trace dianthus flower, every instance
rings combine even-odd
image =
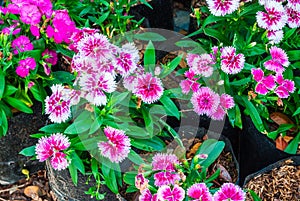
[[[170,185],[172,184],[173,186],[176,182],[177,180],[178,182],[181,178],[178,173],[167,171],[164,171],[156,173],[154,175],[154,181],[155,179],[154,185],[155,185],[159,187],[165,185]]]
[[[275,89],[275,92],[279,98],[288,98],[290,94],[288,93],[293,93],[295,90],[295,85],[294,81],[286,79],[285,80],[281,74],[277,74],[275,78],[276,82],[280,85]]]
[[[229,74],[236,74],[238,73],[244,68],[245,58],[243,54],[236,54],[236,49],[233,47],[228,46],[230,47],[225,47],[221,49],[221,70],[226,73]]]
[[[287,67],[289,64],[288,57],[284,50],[275,46],[274,46],[270,48],[270,52],[272,59],[265,62],[264,65],[266,68],[267,69],[276,72],[277,74],[281,74],[285,69],[284,67]]]
[[[282,30],[278,30],[276,31],[268,31],[267,34],[267,38],[272,42],[275,44],[281,43],[280,42],[283,38],[283,32]]]
[[[164,201],[180,201],[184,200],[185,196],[185,192],[184,189],[177,185],[174,185],[173,189],[170,188],[172,187],[165,185],[159,188],[157,192],[158,199],[160,199]]]
[[[18,24],[14,24],[8,27],[3,28],[1,32],[4,34],[8,35],[13,34],[11,35],[15,35],[19,33],[20,33],[21,29],[22,28],[17,28]]]
[[[25,23],[25,24],[34,25],[38,24],[40,23],[42,14],[40,12],[37,6],[28,4],[23,6],[20,13],[20,17],[21,21]]]
[[[148,187],[149,180],[145,178],[143,174],[141,173],[140,173],[136,175],[135,180],[135,187],[141,191],[141,192]]]
[[[222,16],[233,13],[233,12],[237,10],[239,6],[239,0],[207,0],[208,7],[211,13],[216,16]]]
[[[255,91],[260,94],[265,95],[270,91],[268,90],[272,90],[276,87],[275,78],[273,75],[264,76],[264,72],[260,69],[253,69],[255,68],[251,69],[251,72],[255,81],[258,82],[255,88]]]
[[[205,183],[197,183],[188,188],[187,193],[188,196],[195,199],[196,200],[192,200],[195,201],[199,200],[204,201],[213,201],[213,198],[207,187]]]
[[[64,87],[61,85],[54,85],[51,87],[52,93],[52,95],[51,96],[47,96],[45,100],[45,113],[50,115],[49,116],[50,120],[55,123],[60,123],[64,122],[69,118],[71,114],[70,107],[70,100],[65,98],[64,93]]]
[[[227,94],[222,94],[220,97],[220,103],[216,111],[216,112],[213,113],[211,117],[213,118],[211,119],[218,120],[223,120],[226,113],[226,110],[229,109],[233,108],[235,104],[232,96],[231,96]]]
[[[213,72],[213,68],[212,65],[216,63],[212,59],[211,55],[207,54],[203,54],[199,55],[195,54],[188,54],[187,59],[188,63],[191,68],[191,69],[195,74],[200,75],[205,77],[209,77],[211,76]]]
[[[140,196],[139,197],[139,201],[162,201],[164,200],[158,199],[157,194],[152,195],[149,189],[146,189],[142,191]]]
[[[35,151],[40,162],[42,162],[50,158],[50,162],[52,166],[55,170],[60,170],[68,168],[69,162],[66,157],[66,153],[61,152],[66,149],[70,146],[70,142],[68,138],[62,134],[58,133],[57,134],[53,134],[49,137],[44,137],[40,138],[37,145],[36,146]]]
[[[117,69],[122,76],[126,76],[131,73],[134,72],[137,67],[137,63],[139,62],[139,56],[138,51],[134,45],[133,43],[128,43],[124,45],[123,45],[120,51],[119,55],[116,59]]]
[[[53,65],[56,65],[57,61],[58,60],[56,51],[47,49],[46,48],[42,54],[43,58],[46,54],[47,55],[47,59],[46,57],[45,60],[48,64],[49,63]]]
[[[300,1],[298,0],[288,0],[288,5],[287,3],[288,7],[289,7],[299,12],[300,10]]]
[[[28,76],[30,70],[34,70],[36,67],[36,63],[34,59],[29,57],[29,58],[24,59],[19,61],[19,65],[16,69],[16,73],[21,77],[23,78]]]
[[[100,142],[98,143],[98,147],[101,152],[102,155],[107,158],[116,163],[122,162],[128,155],[130,151],[130,140],[123,130],[119,130],[111,127],[108,127],[104,128],[104,133],[106,136],[108,140],[107,142]]]
[[[210,116],[216,111],[218,107],[220,102],[220,98],[219,95],[212,91],[210,88],[206,87],[200,87],[199,90],[192,95],[191,102],[193,106],[195,112],[200,115],[207,114],[205,115]]]
[[[14,54],[18,54],[19,51],[22,52],[33,50],[33,44],[32,44],[27,36],[22,35],[12,41],[12,48],[14,49],[13,52]]]
[[[180,86],[182,90],[182,93],[187,94],[189,93],[192,88],[193,93],[194,92],[198,91],[198,90],[200,86],[200,83],[197,82],[198,78],[197,79],[196,75],[193,70],[189,69],[191,70],[186,71],[185,74],[184,74],[187,79],[181,81]]]
[[[285,9],[288,17],[287,19],[287,23],[290,28],[296,28],[300,27],[300,2],[299,4],[299,9],[297,10],[293,8],[289,5],[285,6]]]
[[[138,77],[137,78],[137,84],[133,91],[134,94],[140,98],[144,102],[150,104],[154,102],[159,100],[163,93],[163,89],[161,80],[158,78],[151,75],[153,74],[149,73],[147,73]]]
[[[246,197],[245,195],[246,195],[240,187],[231,183],[224,183],[219,190],[213,195],[214,201],[222,201],[226,200],[239,201],[244,201]]]
[[[273,1],[269,1],[265,4],[265,8],[266,12],[258,11],[256,15],[257,22],[259,27],[272,31],[281,30],[285,25],[287,21],[287,16],[283,6],[281,5],[283,4]]]
[[[152,170],[162,170],[171,171],[175,171],[174,165],[177,164],[179,164],[179,161],[176,155],[172,154],[171,154],[158,153],[154,155],[152,159]]]

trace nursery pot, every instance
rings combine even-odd
[[[259,132],[255,127],[253,123],[249,117],[245,117],[243,120],[243,129],[240,138],[240,181],[242,185],[246,176],[255,172],[275,162],[293,155],[291,155],[276,148],[275,144],[265,135]]]
[[[260,194],[260,198],[263,200],[288,200],[286,199],[293,200],[300,200],[299,188],[300,170],[300,155],[296,156],[292,156],[278,161],[254,173],[247,176],[243,185],[244,188],[253,190],[255,193]],[[286,196],[288,194],[289,198],[285,197],[284,199],[282,196]],[[289,178],[293,177],[294,179]]]

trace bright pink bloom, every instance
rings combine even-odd
[[[62,152],[62,151],[66,149],[70,146],[70,142],[68,138],[62,134],[58,133],[57,134],[53,134],[49,137],[44,137],[40,138],[37,145],[36,146],[35,151],[40,162],[42,162],[50,158],[50,162],[53,168],[57,170],[61,170],[67,168],[69,164],[69,162],[66,158],[66,154]]]
[[[268,90],[272,90],[276,87],[275,78],[273,75],[269,75],[265,77],[264,76],[264,72],[260,69],[254,69],[254,67],[251,71],[252,74],[254,78],[254,80],[258,82],[258,83],[255,88],[255,91],[260,94],[265,95],[270,91]]]
[[[188,78],[186,80],[182,80],[180,84],[182,91],[184,94],[188,94],[191,89],[192,89],[193,92],[199,91],[198,90],[200,86],[200,83],[197,82],[198,79],[195,74],[193,70],[189,69],[191,70],[185,72],[184,76]]]
[[[158,199],[157,194],[152,195],[149,189],[146,189],[142,191],[140,196],[139,197],[139,201],[162,201],[164,200]]]
[[[299,2],[299,9],[297,10],[292,8],[291,6],[287,5],[285,8],[287,15],[288,16],[287,23],[290,28],[296,28],[300,27],[300,0]]]
[[[36,84],[32,81],[31,80],[28,84],[27,88],[28,86],[28,90],[29,89],[35,85]]]
[[[78,48],[78,44],[81,40],[82,38],[83,40],[84,36],[89,35],[93,35],[100,31],[97,29],[92,29],[88,28],[78,29],[76,28],[70,39],[71,39],[72,43],[71,45],[70,43],[70,46],[71,50],[75,51],[77,53],[79,51]]]
[[[196,200],[192,200],[195,201],[199,200],[204,201],[213,201],[213,198],[207,187],[205,183],[195,183],[197,184],[193,184],[189,189],[188,187],[187,194],[188,196],[195,199]]]
[[[219,95],[212,91],[210,88],[206,87],[201,87],[198,91],[194,93],[191,99],[191,104],[192,102],[194,110],[197,114],[201,115],[206,114],[207,116],[211,116],[214,112],[216,112],[218,106],[220,102],[220,98]]]
[[[278,30],[276,31],[268,31],[267,34],[267,38],[272,42],[275,44],[281,43],[280,42],[283,38],[283,32],[282,30]]]
[[[258,11],[256,15],[257,22],[259,27],[272,31],[281,30],[285,25],[287,21],[287,16],[283,6],[281,5],[283,4],[273,1],[269,1],[265,4],[265,8],[266,12]]]
[[[113,77],[110,73],[93,73],[89,74],[85,74],[80,77],[79,86],[80,84],[81,90],[85,92],[85,97],[89,102],[98,106],[105,105],[107,102],[107,98],[104,92],[112,93],[116,88],[116,84]]]
[[[164,172],[159,172],[155,174],[154,175],[154,180],[155,180],[154,184],[159,187],[159,186],[168,185],[172,184],[173,185],[178,181],[181,179],[179,175],[179,174],[167,171],[166,172],[162,171]]]
[[[164,201],[182,201],[185,197],[185,193],[184,189],[177,185],[174,185],[173,189],[170,188],[172,187],[165,185],[163,186],[162,186],[158,189],[157,194],[158,198]]]
[[[130,43],[126,43],[128,44],[123,45],[121,51],[116,59],[117,69],[122,76],[126,76],[133,72],[134,72],[137,67],[137,63],[139,62],[139,56],[138,51],[134,45],[135,44]]]
[[[26,24],[32,25],[36,25],[40,23],[41,17],[42,15],[39,10],[37,6],[27,4],[29,5],[24,5],[21,9],[20,17],[21,21],[25,23]]]
[[[203,75],[201,76],[207,77],[211,76],[213,72],[213,68],[212,65],[215,64],[215,63],[209,54],[203,54],[199,55],[195,54],[188,54],[187,57],[187,61],[193,72],[198,75]]]
[[[27,36],[22,35],[12,41],[12,48],[14,49],[13,52],[14,54],[18,54],[19,51],[22,52],[33,50],[33,44],[32,44]]]
[[[221,67],[222,71],[228,74],[236,74],[240,72],[243,69],[245,61],[245,58],[243,54],[236,54],[236,50],[234,47],[230,47],[229,45],[229,47],[225,47],[221,49]]]
[[[7,8],[9,13],[16,14],[20,14],[21,11],[23,6],[28,5],[29,2],[28,1],[20,0],[12,0],[11,2],[13,3],[8,4]]]
[[[149,73],[147,73],[137,78],[137,85],[135,89],[133,91],[134,94],[140,98],[144,102],[150,104],[159,100],[163,93],[164,89],[163,89],[161,80],[158,78],[151,75],[153,74]]]
[[[143,189],[148,186],[149,180],[145,178],[143,174],[141,173],[140,173],[136,175],[135,180],[135,187],[140,190]]]
[[[220,102],[221,106],[225,109],[229,109],[233,108],[235,104],[234,101],[233,97],[228,94],[222,94],[220,97]]]
[[[281,84],[275,89],[275,93],[277,94],[279,98],[287,98],[291,95],[288,93],[293,93],[295,90],[295,85],[294,81],[290,80],[283,80],[283,77],[281,76],[277,76],[277,80],[276,78],[277,83]]]
[[[179,161],[176,155],[172,154],[158,153],[154,155],[152,159],[152,170],[162,170],[171,171],[175,171],[174,165],[177,164],[179,164]]]
[[[30,30],[33,36],[36,36],[38,39],[40,36],[40,32],[39,27],[35,25],[31,25],[30,28]]]
[[[51,87],[52,93],[52,95],[51,96],[47,96],[45,100],[45,113],[50,115],[49,116],[50,120],[55,123],[60,123],[64,122],[69,118],[71,114],[70,107],[70,100],[65,98],[64,95],[64,87],[61,85],[54,85]]]
[[[98,143],[98,147],[101,152],[102,155],[107,158],[116,163],[122,162],[128,155],[130,151],[130,140],[123,130],[119,130],[111,127],[108,127],[104,128],[104,133],[106,136],[108,140],[107,142],[100,142]]]
[[[217,108],[217,109],[211,116],[212,119],[215,120],[223,120],[226,114],[226,112],[222,106],[220,104]]]
[[[244,201],[246,197],[246,195],[240,187],[231,183],[224,183],[219,190],[213,195],[214,201],[222,201],[226,200],[239,201]]]
[[[218,16],[224,16],[224,15],[233,13],[234,11],[238,9],[239,5],[239,0],[207,0],[208,5],[209,9],[213,15]]]
[[[251,68],[251,72],[253,76],[253,77],[256,82],[260,82],[263,78],[264,77],[264,73],[262,69],[258,68],[258,69],[253,68],[252,70]]]
[[[265,62],[264,65],[266,68],[267,69],[275,72],[280,74],[285,70],[283,67],[283,66],[287,67],[289,64],[288,57],[284,50],[275,46],[274,46],[270,48],[270,52],[272,59]]]
[[[19,76],[23,78],[28,76],[30,70],[34,70],[36,67],[36,63],[34,59],[29,57],[29,58],[24,59],[19,61],[19,65],[16,70],[16,72]]]
[[[45,60],[48,64],[49,63],[53,65],[56,65],[58,59],[56,51],[47,49],[46,48],[42,54],[43,58],[46,54],[47,55],[47,59],[46,57]]]
[[[52,12],[53,12],[52,9],[52,4],[51,0],[41,0],[37,1],[33,0],[32,2],[31,0],[31,3],[37,6],[38,6],[38,7],[42,14],[44,14],[47,18],[51,18]]]
[[[18,24],[14,24],[8,27],[3,28],[1,32],[4,34],[11,35],[9,34],[15,35],[19,33],[20,33],[21,29],[19,28],[15,28],[19,25]]]

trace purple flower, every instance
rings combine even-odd
[[[165,185],[163,186],[162,186],[158,189],[157,194],[158,198],[164,201],[182,201],[185,197],[185,193],[184,189],[177,185],[174,185],[173,189],[170,188],[172,187]]]
[[[33,50],[33,44],[32,44],[27,36],[22,35],[12,41],[12,45],[13,51],[14,54],[18,54],[19,51],[22,52]]]
[[[244,201],[246,197],[245,195],[246,195],[240,187],[231,183],[224,183],[219,190],[213,195],[214,201],[222,201],[226,200],[239,201]]]
[[[234,47],[230,47],[229,45],[229,47],[225,47],[221,49],[221,67],[222,71],[228,74],[236,74],[240,72],[243,69],[245,61],[245,58],[243,54],[236,54],[236,50]]]
[[[288,57],[284,50],[275,46],[274,46],[270,48],[270,52],[272,59],[265,62],[264,65],[266,68],[267,69],[275,72],[280,74],[285,70],[283,67],[283,66],[287,67],[289,64]]]
[[[152,170],[162,170],[171,171],[175,171],[174,164],[179,164],[179,161],[176,155],[172,154],[158,153],[154,155],[152,159]]]
[[[168,185],[172,184],[173,185],[178,181],[181,179],[179,175],[179,174],[168,171],[161,171],[163,172],[159,172],[155,174],[154,175],[154,180],[155,180],[154,184],[159,187],[159,186]]]
[[[208,6],[211,13],[216,16],[224,16],[224,15],[233,13],[234,11],[238,9],[239,5],[239,0],[207,0]]]
[[[196,200],[192,200],[195,201],[199,200],[204,201],[213,201],[213,198],[207,187],[205,183],[195,183],[197,184],[193,184],[189,189],[188,187],[187,194],[188,196],[195,199]]]
[[[300,2],[299,4],[299,9],[297,10],[293,8],[288,4],[289,5],[285,6],[285,10],[287,14],[288,17],[287,22],[288,26],[291,28],[296,28],[300,27]]]
[[[51,64],[54,65],[57,63],[57,59],[58,60],[56,51],[47,49],[46,48],[42,54],[43,58],[46,54],[47,55],[47,59],[46,57],[45,60],[46,62]]]
[[[191,102],[193,106],[195,112],[200,115],[207,114],[205,115],[211,116],[217,109],[220,102],[220,98],[219,95],[212,91],[210,88],[206,87],[201,87],[199,90],[192,95]]]
[[[69,164],[68,160],[66,158],[66,154],[62,152],[63,150],[67,149],[70,145],[69,139],[65,136],[63,134],[57,133],[58,134],[53,134],[49,137],[44,137],[40,138],[37,145],[36,146],[35,151],[40,162],[42,162],[50,158],[50,162],[53,168],[57,170],[61,170],[67,168]]]
[[[128,155],[130,151],[130,139],[125,135],[124,131],[120,130],[111,127],[108,127],[104,128],[104,133],[106,136],[108,140],[107,142],[100,142],[98,143],[98,147],[101,152],[101,154],[109,159],[113,162],[118,163],[124,160]]]
[[[193,70],[189,69],[191,70],[185,72],[184,76],[188,78],[186,79],[181,81],[180,85],[183,93],[186,94],[188,94],[191,89],[192,89],[193,92],[199,91],[198,90],[200,86],[200,83],[197,82],[198,79],[195,74]]]
[[[39,10],[37,6],[33,5],[24,5],[21,10],[20,17],[21,21],[25,23],[26,24],[32,25],[36,25],[40,23],[41,17],[42,15]]]
[[[65,98],[64,95],[64,87],[61,85],[54,85],[51,87],[52,93],[52,95],[51,96],[47,96],[45,100],[45,113],[50,115],[49,116],[50,120],[55,123],[60,123],[64,122],[69,118],[71,114],[70,107],[70,100]]]
[[[19,65],[16,69],[16,73],[21,77],[23,78],[28,76],[30,70],[34,70],[36,67],[36,63],[34,59],[29,57],[29,58],[24,59],[19,61]]]
[[[281,5],[283,4],[273,1],[269,1],[265,4],[265,8],[266,12],[258,11],[256,15],[257,22],[259,27],[272,31],[281,30],[285,25],[287,21],[287,16],[283,6]]]
[[[137,84],[133,91],[134,94],[140,98],[144,102],[150,104],[154,102],[159,100],[163,93],[164,89],[163,89],[161,80],[158,78],[151,75],[153,74],[149,73],[147,73],[139,77],[137,77]]]

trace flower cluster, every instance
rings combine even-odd
[[[290,94],[294,92],[295,90],[295,86],[294,81],[286,79],[285,80],[282,73],[286,70],[285,69],[289,64],[288,58],[286,54],[282,49],[275,46],[274,46],[270,48],[270,52],[272,59],[265,62],[264,63],[264,67],[268,70],[273,73],[275,73],[275,75],[271,74],[265,75],[263,70],[259,68],[255,69],[254,67],[251,71],[252,74],[254,79],[257,83],[255,90],[258,94],[266,95],[267,94],[271,91],[275,92],[279,98],[288,98]]]
[[[65,169],[69,166],[70,162],[66,157],[67,155],[63,151],[67,149],[70,145],[70,142],[68,138],[62,134],[58,133],[56,134],[52,134],[51,136],[47,137],[43,137],[39,139],[38,144],[37,144],[35,149],[37,157],[37,160],[38,158],[40,162],[46,161],[44,160],[50,159],[51,164],[54,169],[59,170]]]
[[[135,186],[140,190],[141,194],[138,199],[141,201],[183,201],[186,197],[186,196],[194,200],[211,201],[221,201],[225,200],[244,201],[245,199],[245,192],[238,186],[231,183],[225,183],[221,186],[219,190],[212,195],[209,189],[205,183],[196,183],[184,189],[183,184],[185,181],[185,177],[176,173],[176,168],[181,165],[178,159],[175,155],[171,154],[157,154],[153,157],[152,168],[153,171],[162,170],[169,170],[165,172],[154,173],[154,184],[158,187],[157,192],[153,194],[148,187],[149,180],[145,178],[143,173],[139,173],[135,178]],[[178,179],[174,182],[172,178],[171,174],[166,174],[159,176],[155,175],[162,173],[167,173],[168,171],[172,171],[174,176],[177,174]],[[202,158],[205,159],[206,157]]]

